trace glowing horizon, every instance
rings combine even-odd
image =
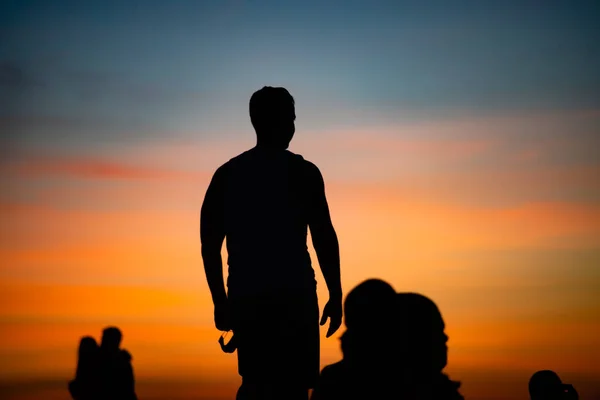
[[[381,175],[378,163],[359,165],[375,179],[350,181],[336,178],[335,165],[321,162],[334,223],[340,236],[344,293],[369,276],[386,279],[398,289],[424,293],[437,302],[445,318],[450,339],[449,371],[461,375],[466,394],[480,394],[472,389],[479,381],[469,382],[470,371],[485,369],[510,371],[555,368],[572,377],[600,374],[594,362],[598,357],[598,314],[595,264],[600,258],[597,247],[600,236],[600,205],[582,201],[532,199],[521,201],[496,195],[497,189],[471,170],[458,168],[459,164],[500,152],[507,144],[497,141],[494,146],[456,145],[443,152],[447,139],[429,140],[426,145],[407,145],[387,137],[385,147],[392,146],[398,150],[374,153],[392,163],[398,154],[408,155],[403,162],[414,167],[398,177]],[[0,254],[10,268],[2,268],[2,333],[0,351],[7,361],[0,372],[4,379],[68,379],[74,367],[74,354],[79,336],[90,334],[98,336],[103,326],[116,323],[125,333],[124,345],[133,353],[137,378],[143,388],[153,380],[195,381],[220,382],[234,394],[237,380],[235,357],[222,354],[216,343],[218,333],[213,326],[210,296],[205,283],[199,249],[198,226],[199,209],[212,170],[154,166],[140,161],[151,159],[152,150],[132,148],[122,163],[112,158],[40,158],[22,163],[4,164],[4,177],[19,188],[39,194],[38,201],[4,202],[0,208],[5,226]],[[543,180],[544,168],[511,174],[500,165],[487,175],[503,176],[504,190],[531,188],[542,192],[556,183],[577,190],[599,190],[593,174],[599,167],[554,166],[554,181]],[[290,149],[300,148],[308,159],[327,153],[326,142],[299,131]],[[212,161],[212,169],[252,144],[250,131],[238,144],[223,142],[221,162]],[[164,164],[192,165],[197,151],[160,153]],[[322,338],[322,366],[341,357],[338,341]],[[322,307],[327,295],[321,273],[311,248]],[[418,160],[435,159],[439,166],[434,171],[420,170]],[[353,158],[369,157],[370,149],[358,143]],[[51,180],[61,189],[48,191],[41,183]],[[432,129],[413,127],[411,131],[419,137],[418,128],[431,135]],[[511,120],[506,130],[518,128],[519,120]],[[349,145],[336,139],[331,148],[341,147]],[[18,360],[10,357],[17,349],[23,349]],[[445,174],[439,171],[446,165],[456,165]],[[455,121],[438,124],[448,130]],[[461,193],[468,178],[469,193]],[[492,195],[497,202],[480,201]],[[545,150],[562,145],[560,139]],[[67,199],[78,200],[65,208]],[[378,143],[376,134],[369,143]]]

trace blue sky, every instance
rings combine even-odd
[[[1,122],[11,140],[16,135],[31,142],[84,144],[107,140],[164,138],[193,130],[203,136],[248,129],[247,102],[251,92],[266,84],[287,86],[297,99],[301,125],[308,129],[330,126],[368,125],[405,118],[433,118],[454,113],[482,115],[533,110],[595,109],[600,103],[600,29],[596,23],[600,15],[600,7],[593,2],[573,1],[454,1],[362,1],[329,2],[300,1],[139,1],[4,1],[0,7]]]

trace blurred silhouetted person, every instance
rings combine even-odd
[[[373,393],[372,386],[377,384],[377,377],[382,364],[386,363],[388,355],[382,341],[383,337],[389,336],[391,323],[394,319],[396,293],[393,287],[388,283],[379,279],[369,279],[359,284],[348,293],[344,302],[344,310],[346,330],[341,337],[341,343],[343,359],[336,363],[325,367],[322,372],[311,398],[316,400],[358,398],[369,398]]]
[[[348,293],[344,302],[344,314],[346,328],[362,331],[366,330],[380,332],[386,321],[392,320],[394,316],[394,301],[396,294],[395,289],[388,283],[380,279],[371,278],[364,281],[358,285]]]
[[[529,392],[531,400],[578,400],[578,394],[572,385],[563,383],[558,374],[550,370],[542,370],[533,374],[529,382]]]
[[[75,378],[74,380],[70,381],[68,386],[71,397],[75,400],[83,400],[100,399],[99,392],[99,347],[95,339],[86,335],[80,340]]]
[[[129,352],[120,348],[122,337],[121,331],[115,327],[108,327],[103,330],[102,340],[100,347],[101,390],[102,399],[129,400],[133,400],[137,399],[135,392],[135,386],[133,369],[132,364],[132,358]]]
[[[345,360],[357,364],[371,364],[378,361],[386,353],[381,351],[381,340],[383,335],[389,331],[389,326],[394,319],[394,308],[396,292],[390,284],[379,279],[368,279],[355,287],[347,296],[344,303],[345,324],[347,329],[341,338],[341,342]]]
[[[238,359],[238,370],[243,379],[237,398],[265,398],[306,399],[319,374],[319,315],[315,276],[307,246],[307,233],[310,228],[312,240],[329,292],[329,300],[324,308],[321,326],[330,318],[328,338],[342,325],[342,297],[338,238],[331,221],[322,174],[314,164],[287,150],[295,131],[295,101],[287,90],[279,87],[263,87],[251,96],[249,108],[251,121],[257,136],[256,146],[233,158],[217,169],[207,190],[202,207],[200,228],[203,262],[214,305],[215,326],[221,331],[233,330]],[[227,292],[224,284],[221,250],[225,238],[228,255]]]
[[[395,346],[394,354],[398,361],[400,395],[405,398],[434,399],[464,399],[459,392],[460,383],[450,379],[443,371],[447,364],[448,349],[447,345],[448,337],[445,333],[445,322],[436,304],[430,299],[420,294],[414,293],[399,293],[397,300],[397,324],[398,346]]]
[[[447,363],[447,337],[444,332],[444,322],[438,308],[430,299],[416,293],[400,293],[392,296],[381,296],[379,301],[373,300],[369,303],[375,305],[371,320],[365,319],[360,322],[366,325],[355,330],[356,326],[349,325],[342,338],[343,361],[323,368],[317,389],[313,393],[313,400],[323,400],[357,398],[382,399],[462,400],[459,390],[460,384],[451,380],[442,371]],[[372,331],[376,328],[380,330],[380,339]],[[347,303],[346,315],[352,313]],[[369,294],[363,290],[364,296]]]

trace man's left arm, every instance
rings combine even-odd
[[[342,297],[339,244],[336,232],[333,226],[325,193],[324,181],[320,171],[314,164],[308,163],[309,179],[311,187],[309,225],[314,248],[330,295],[330,299],[325,306],[320,324],[324,325],[327,319],[330,318],[330,325],[326,336],[330,337],[338,330],[342,322]]]

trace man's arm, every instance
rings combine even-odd
[[[329,317],[330,322],[326,337],[333,335],[340,328],[342,321],[342,297],[339,246],[337,235],[331,221],[329,210],[325,194],[324,182],[321,173],[315,165],[309,163],[310,169],[309,181],[311,189],[310,197],[309,224],[313,243],[322,272],[328,288],[330,297],[324,308],[320,325],[324,325]]]
[[[225,236],[223,209],[223,171],[221,166],[215,173],[208,188],[201,208],[200,225],[200,229],[201,249],[205,272],[207,281],[215,308],[226,304],[227,298],[223,276],[223,269],[221,253],[222,246]]]
[[[333,226],[325,193],[324,181],[320,171],[317,167],[311,164],[310,182],[312,189],[312,194],[309,224],[312,240],[323,275],[330,294],[330,298],[339,298],[341,302],[342,293],[341,284],[340,262],[339,245],[337,235]]]

